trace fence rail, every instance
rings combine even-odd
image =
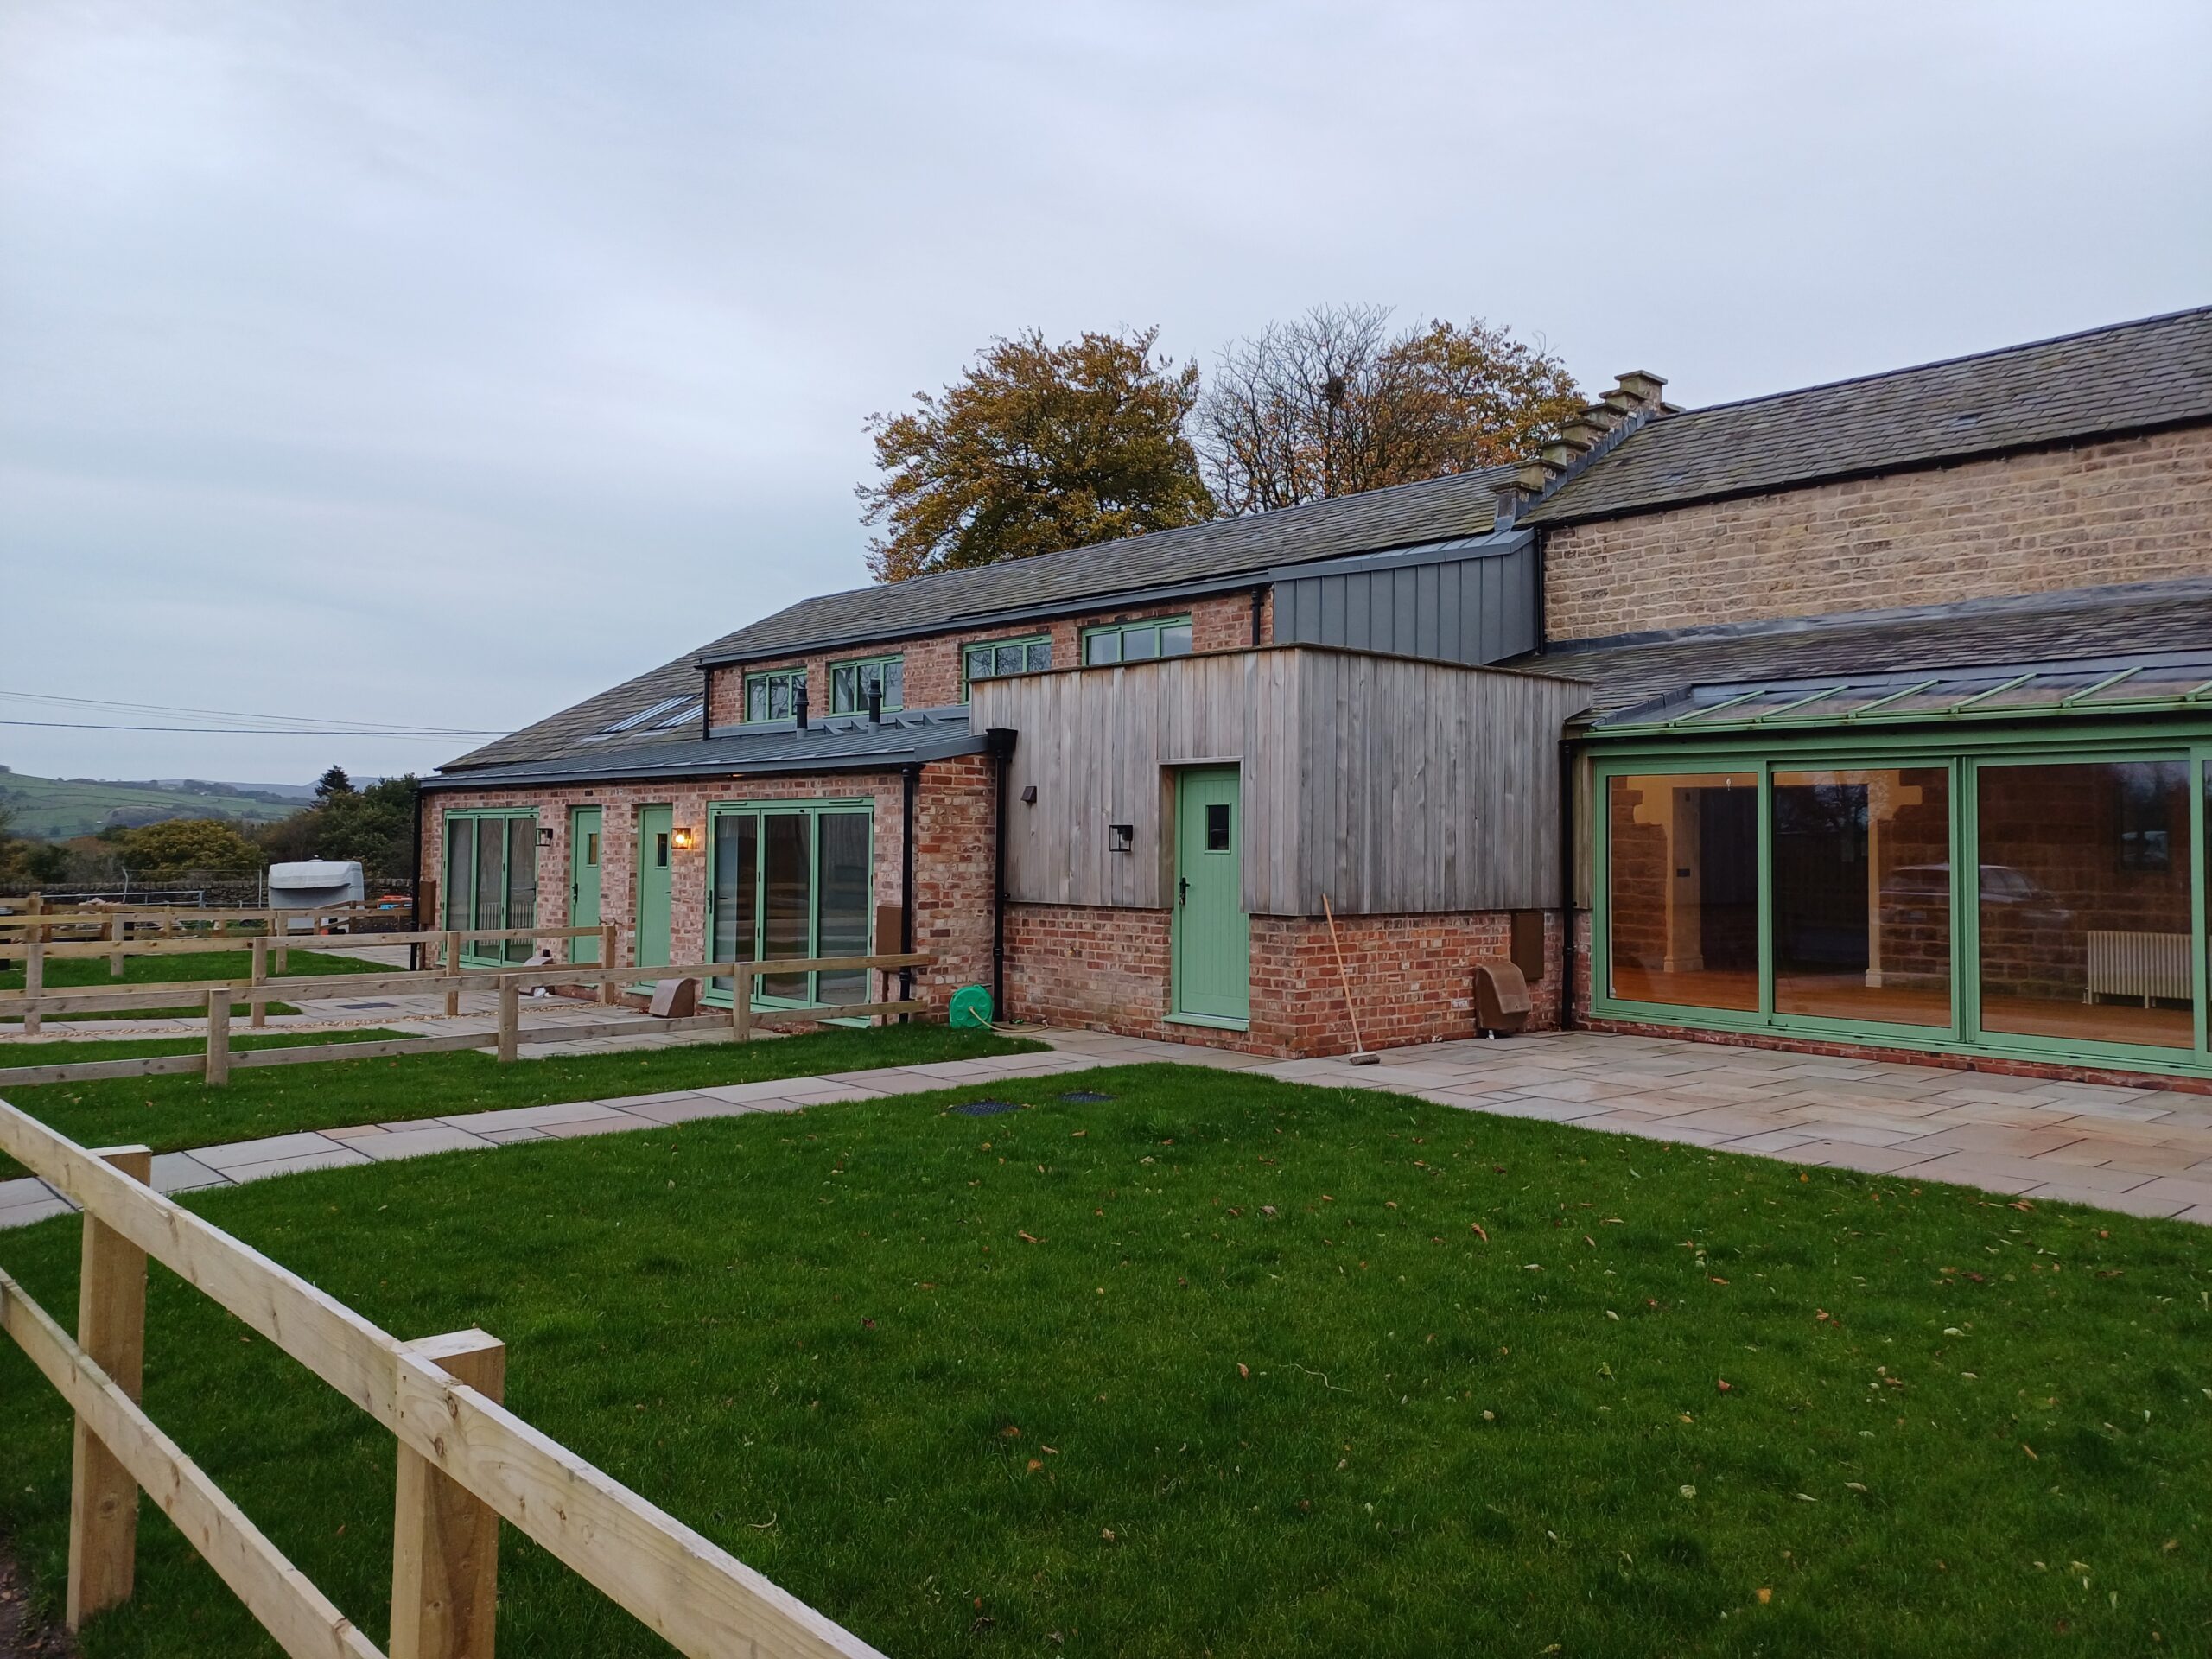
[[[728,1029],[734,1041],[747,1041],[756,1027],[849,1018],[886,1018],[928,1012],[926,1000],[891,998],[843,1004],[754,1007],[753,980],[802,973],[874,972],[885,976],[935,963],[928,952],[653,967],[569,963],[543,968],[329,976],[271,982],[261,971],[269,940],[256,940],[257,976],[252,981],[197,982],[75,995],[0,997],[0,1019],[20,1013],[28,1032],[41,1014],[113,1011],[203,1000],[207,1014],[201,1053],[0,1068],[0,1086],[30,1086],[128,1077],[200,1074],[211,1087],[226,1084],[232,1069],[385,1058],[486,1047],[485,1033],[392,1039],[389,1041],[314,1044],[234,1052],[231,1045],[232,1004],[245,999],[258,1026],[267,1001],[281,989],[287,995],[365,995],[444,991],[451,1014],[461,988],[493,988],[499,993],[498,1022],[489,1041],[502,1063],[519,1058],[521,991],[544,984],[598,984],[605,995],[643,977],[732,981],[731,1011],[659,1020],[646,1028],[655,1032]],[[569,1042],[637,1033],[642,1027],[635,1020],[556,1027],[532,1034],[538,1041]],[[448,960],[457,960],[457,948],[448,938]]]
[[[385,1659],[383,1655],[156,1425],[139,1405],[147,1259],[160,1261],[366,1412],[397,1440],[391,1659],[491,1659],[499,1522],[503,1518],[683,1653],[696,1659],[882,1659],[874,1649],[504,1408],[505,1346],[478,1330],[403,1343],[315,1286],[145,1185],[150,1159],[143,1147],[91,1152],[0,1100],[0,1147],[85,1210],[79,1338],[74,1340],[10,1278],[0,1272],[0,1327],[22,1348],[77,1414],[67,1618],[71,1628],[132,1594],[139,1491],[152,1497],[267,1631],[296,1659]]]

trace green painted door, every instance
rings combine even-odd
[[[569,927],[595,927],[601,923],[601,808],[591,807],[572,809],[569,827]],[[581,938],[569,940],[569,961],[576,963],[599,963],[601,943],[597,938]]]
[[[670,964],[672,887],[672,807],[650,806],[639,810],[637,853],[638,894],[635,963],[642,968]]]
[[[1176,1016],[1199,1021],[1243,1024],[1249,1016],[1249,924],[1242,902],[1240,793],[1237,767],[1188,768],[1179,773],[1176,793],[1175,884],[1172,899],[1173,1004]]]

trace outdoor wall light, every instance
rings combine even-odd
[[[1109,823],[1110,838],[1109,849],[1115,852],[1127,853],[1132,850],[1135,826],[1129,823]]]
[[[540,826],[537,832],[538,846],[543,849],[549,849],[553,846],[555,839],[555,831],[551,826]]]
[[[1025,805],[1034,805],[1038,798],[1038,793],[1035,785],[1024,785],[1020,792],[1020,798]]]
[[[695,844],[694,830],[687,827],[678,827],[672,830],[672,845],[676,849],[685,851],[692,849]]]

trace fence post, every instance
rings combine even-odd
[[[251,941],[252,961],[252,977],[255,991],[250,997],[250,1026],[255,1029],[265,1028],[266,1022],[266,1000],[264,993],[268,979],[269,960],[269,942],[265,936]]]
[[[225,984],[207,993],[206,1052],[202,1080],[207,1086],[227,1086],[230,1071],[230,1040],[231,988]]]
[[[499,1516],[404,1442],[398,1449],[390,1659],[493,1659],[496,1605]],[[440,1366],[459,1382],[496,1403],[504,1400],[505,1344],[476,1329],[409,1344],[410,1351]]]
[[[127,925],[124,912],[119,909],[111,919],[110,929],[111,940],[119,947],[127,942]],[[125,975],[125,959],[124,952],[119,949],[110,957],[111,977],[121,978]]]
[[[29,930],[25,959],[25,993],[27,997],[35,999],[43,994],[43,928],[35,927]],[[22,1032],[25,1036],[40,1035],[41,1017],[35,1001],[26,1005],[22,1022]]]
[[[600,966],[605,970],[616,967],[616,952],[619,947],[619,929],[615,924],[605,924],[601,927],[601,943]],[[602,976],[600,986],[600,1000],[602,1006],[616,1006],[620,1001],[619,987],[615,978]]]
[[[498,1059],[504,1064],[518,1059],[518,986],[512,977],[503,977],[499,982]]]
[[[443,947],[445,972],[449,978],[461,973],[461,933],[456,931],[448,931],[444,937]],[[456,1017],[460,1011],[460,988],[456,986],[448,988],[445,999],[445,1013],[448,1017]]]
[[[79,1418],[74,1431],[65,1623],[72,1632],[94,1615],[130,1598],[134,1586],[138,1489],[129,1473]],[[88,1213],[82,1225],[78,1341],[86,1354],[133,1402],[142,1399],[147,1257],[138,1247]],[[142,1184],[150,1179],[150,1152],[143,1145],[99,1149],[92,1154]]]
[[[732,1036],[734,1042],[749,1042],[753,1024],[753,978],[752,963],[737,963],[733,981]]]

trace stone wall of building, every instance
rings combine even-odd
[[[830,713],[830,665],[872,656],[899,654],[903,658],[906,708],[947,708],[963,702],[962,663],[966,646],[986,642],[1045,636],[1051,641],[1053,668],[1079,666],[1083,630],[1107,624],[1154,617],[1190,616],[1195,652],[1246,648],[1271,639],[1272,598],[1262,600],[1259,639],[1255,641],[1252,594],[1248,590],[1176,603],[1112,607],[1046,622],[963,631],[894,642],[878,649],[861,647],[715,667],[708,677],[711,721],[716,728],[738,723],[743,717],[743,684],[747,675],[780,668],[805,668],[811,718]]]
[[[601,808],[601,919],[620,928],[617,963],[634,963],[639,809],[651,805],[670,805],[675,827],[693,830],[693,847],[672,849],[671,954],[676,961],[703,961],[708,950],[709,811],[713,804],[787,800],[867,800],[873,810],[873,904],[894,906],[900,902],[904,868],[903,775],[883,772],[549,788],[435,791],[424,798],[423,866],[426,879],[437,880],[442,921],[446,814],[475,808],[535,808],[539,827],[553,829],[552,845],[538,849],[535,923],[550,927],[566,925],[569,894],[570,809]],[[941,962],[918,975],[917,984],[936,1002],[957,985],[988,981],[990,963],[990,764],[985,756],[969,756],[930,764],[922,772],[916,804],[915,948],[937,953]],[[897,950],[897,938],[877,939],[878,954]]]
[[[1893,607],[2212,574],[2212,427],[2202,426],[1662,510],[1549,530],[1545,537],[1546,630],[1554,639],[1586,639],[1760,620]]]

